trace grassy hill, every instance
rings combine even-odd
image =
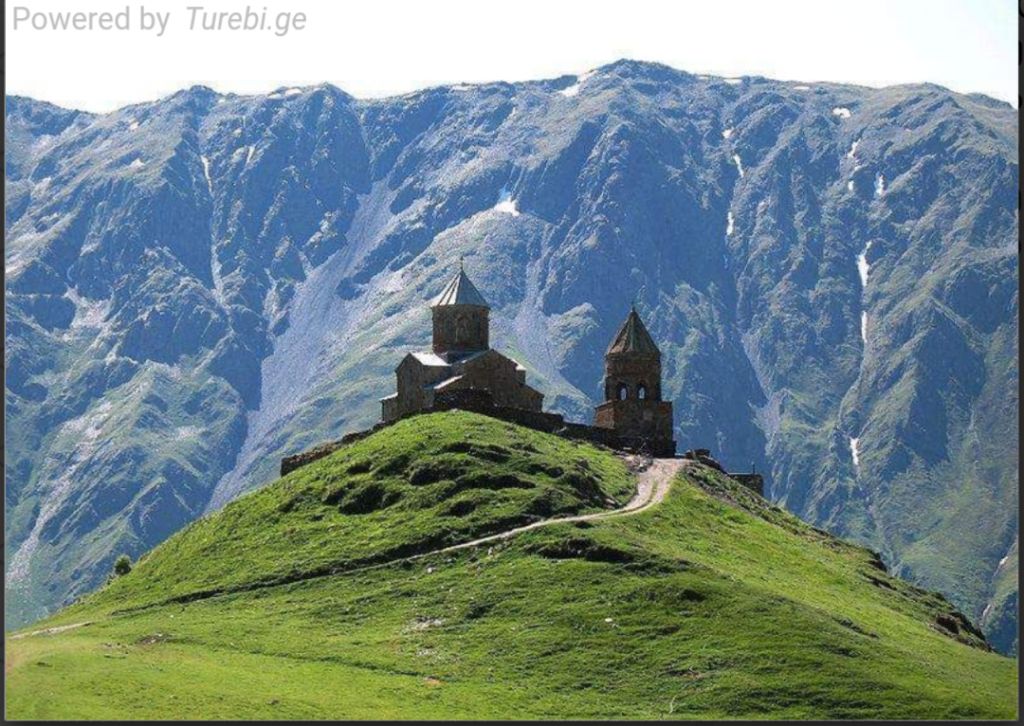
[[[634,492],[631,474],[613,453],[471,414],[447,413],[411,418],[310,465],[188,527],[144,558],[131,573],[27,631],[89,624],[10,640],[6,643],[8,714],[12,718],[371,718],[515,717],[654,718],[1015,718],[1016,662],[991,652],[946,600],[887,575],[869,551],[841,542],[768,504],[710,469],[694,465],[678,476],[665,502],[637,515],[540,528],[494,544],[410,560],[402,558],[551,516],[620,507]]]

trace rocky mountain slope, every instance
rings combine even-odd
[[[407,418],[196,521],[145,556],[132,571],[48,620],[6,641],[7,714],[14,718],[484,718],[613,718],[1012,719],[1016,713],[1016,661],[990,652],[978,632],[945,599],[888,575],[875,554],[811,527],[705,465],[654,466],[668,495],[652,507],[624,515],[620,508],[636,491],[626,464],[611,452],[470,413],[448,412]],[[513,536],[454,550],[443,549],[526,524],[541,525]],[[598,520],[540,524],[581,511],[605,514]]]
[[[141,553],[200,515],[273,478],[279,457],[375,421],[400,354],[429,340],[427,303],[460,256],[494,306],[492,340],[527,366],[548,407],[586,421],[600,392],[602,352],[634,296],[664,354],[665,391],[675,402],[676,436],[682,447],[708,445],[730,468],[766,472],[769,497],[803,518],[873,546],[899,574],[945,593],[1007,650],[1016,646],[1017,450],[1017,115],[1004,103],[924,85],[883,89],[695,76],[660,66],[624,61],[580,75],[529,83],[444,87],[384,100],[359,101],[328,85],[242,98],[196,87],[159,101],[96,116],[21,98],[7,99],[7,612],[17,623],[31,620],[100,582],[118,552]]]

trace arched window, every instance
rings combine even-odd
[[[624,383],[619,383],[617,387],[617,393],[616,393],[618,400],[626,400],[628,396],[628,386]]]
[[[647,392],[645,384],[640,383],[637,388],[637,395],[638,399],[643,400],[647,399]]]

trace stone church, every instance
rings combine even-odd
[[[614,338],[605,355],[605,380],[604,391],[605,401],[597,406],[595,412],[595,426],[614,430],[623,438],[658,442],[656,448],[663,449],[670,445],[674,453],[672,402],[662,400],[661,385],[661,354],[634,307]]]
[[[489,342],[489,305],[460,266],[460,270],[431,305],[433,325],[433,343],[431,352],[416,352],[407,354],[396,368],[397,392],[381,400],[383,421],[389,422],[413,412],[432,409],[436,396],[443,393],[473,389],[488,391],[495,406],[541,412],[544,395],[525,383],[526,369],[514,360],[491,348]]]
[[[461,267],[432,304],[433,338],[432,351],[407,353],[396,369],[397,392],[381,399],[383,422],[389,423],[415,412],[447,407],[456,400],[460,407],[481,407],[488,412],[557,433],[564,433],[587,438],[618,448],[647,451],[659,456],[674,456],[672,403],[661,399],[661,354],[634,307],[605,352],[604,402],[596,407],[594,426],[566,423],[560,415],[542,412],[543,394],[526,383],[526,370],[521,364],[489,347],[489,305]]]

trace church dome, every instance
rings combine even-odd
[[[635,308],[633,308],[607,350],[605,355],[628,354],[660,355],[660,352],[643,323]]]
[[[440,307],[462,305],[489,308],[489,305],[485,299],[462,269],[458,272],[433,302],[432,307]]]

